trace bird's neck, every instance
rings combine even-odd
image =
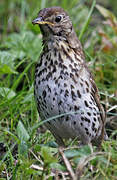
[[[69,33],[65,38],[65,36],[49,35],[48,37],[44,37],[43,40],[43,42],[44,50],[48,49],[46,50],[49,51],[47,50],[51,50],[55,48],[58,50],[60,50],[64,48],[62,47],[66,47],[66,48],[74,50],[77,55],[78,53],[79,57],[80,55],[82,59],[86,59],[84,57],[83,49],[82,51],[82,46],[80,42],[77,37],[76,32],[75,34],[74,28],[71,33]]]

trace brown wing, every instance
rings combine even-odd
[[[96,103],[99,109],[102,123],[102,127],[101,138],[100,136],[101,142],[102,142],[104,138],[105,129],[106,115],[104,111],[103,107],[100,103],[100,98],[98,90],[95,83],[91,74],[90,75],[90,81],[92,85],[93,89],[92,88],[92,93]]]

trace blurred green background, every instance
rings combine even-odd
[[[107,114],[107,123],[106,128],[109,135],[110,135],[111,141],[103,144],[103,151],[108,152],[112,155],[108,156],[102,156],[90,162],[94,167],[94,175],[88,168],[83,175],[89,178],[110,179],[117,177],[117,154],[116,150],[117,144],[116,138],[117,122],[117,0],[97,0],[95,7],[90,15],[89,14],[93,1],[89,0],[71,0],[73,1],[64,0],[0,0],[0,178],[9,179],[39,179],[39,178],[43,179],[49,174],[51,174],[51,168],[57,168],[62,171],[66,170],[65,166],[59,161],[60,157],[55,155],[57,152],[55,140],[49,131],[45,131],[40,125],[39,118],[36,108],[33,92],[34,75],[35,65],[38,59],[42,49],[41,39],[42,39],[39,27],[32,25],[32,21],[37,15],[41,8],[55,6],[61,6],[67,11],[71,18],[76,32],[82,43],[86,58],[86,61],[93,74],[101,96],[101,102],[103,105]],[[82,150],[74,153],[73,151],[68,152],[68,158],[70,157],[72,162],[73,168],[76,168],[78,162],[79,162],[78,158],[89,155],[91,153],[89,149],[85,148]],[[44,171],[31,169],[30,166],[34,163],[44,168]],[[72,145],[74,143],[68,142],[68,145]],[[52,146],[56,148],[51,149]],[[75,153],[78,154],[76,157]]]

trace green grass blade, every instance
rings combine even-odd
[[[96,0],[93,0],[93,2],[90,10],[87,18],[84,24],[82,29],[81,30],[79,37],[79,40],[81,40],[84,33],[87,29],[88,25],[89,25],[91,16],[95,6],[96,2]]]

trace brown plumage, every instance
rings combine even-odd
[[[68,15],[62,8],[58,7],[52,7],[43,9],[39,12],[38,17],[31,23],[35,24],[39,24],[43,37],[43,50],[38,63],[36,67],[35,76],[35,83],[34,87],[35,91],[35,97],[37,102],[37,106],[39,114],[42,120],[55,116],[67,113],[66,115],[45,123],[45,125],[52,133],[56,139],[59,145],[64,145],[63,139],[75,138],[77,137],[83,144],[87,144],[91,142],[98,144],[100,144],[103,137],[104,131],[105,119],[105,114],[101,105],[99,98],[98,91],[92,76],[85,62],[85,58],[80,41],[79,41],[75,32],[71,21]],[[71,112],[71,114],[67,114]]]

